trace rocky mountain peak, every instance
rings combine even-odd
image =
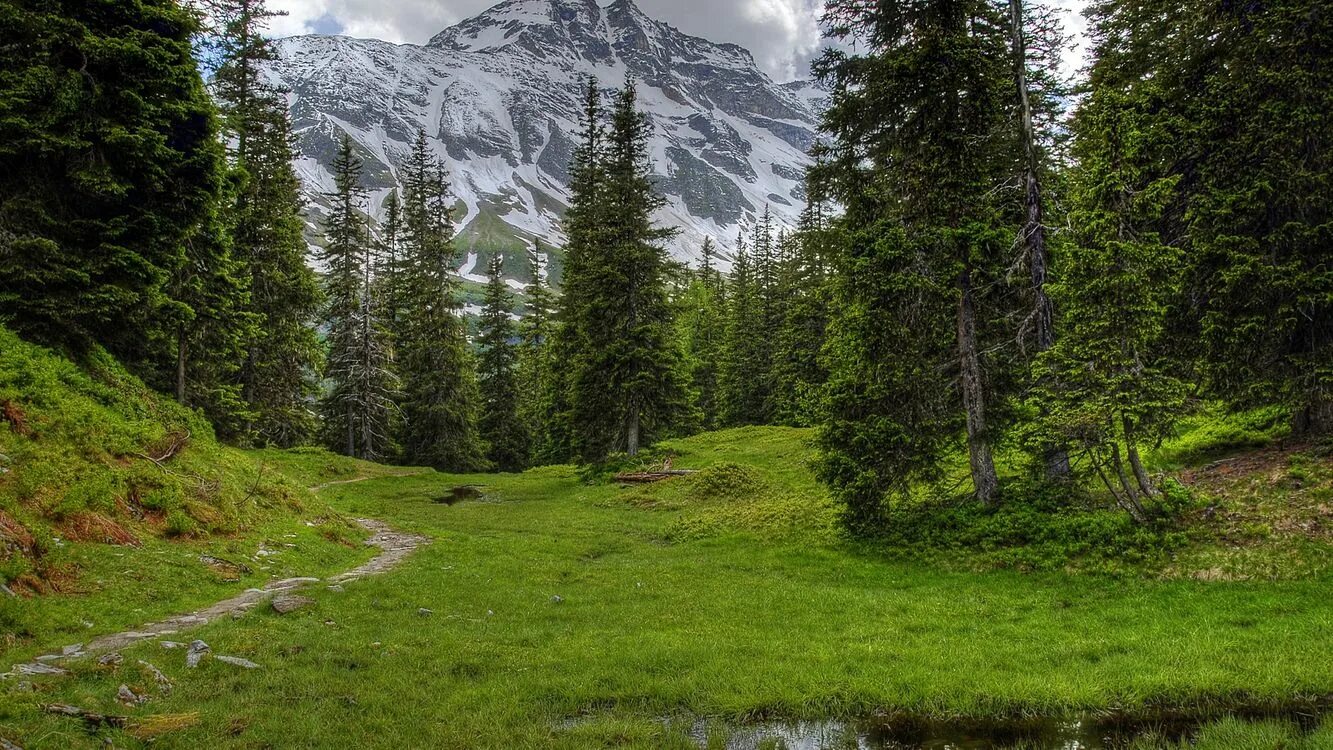
[[[267,74],[288,91],[300,152],[296,164],[316,213],[331,185],[330,165],[341,135],[350,134],[365,165],[374,213],[398,182],[399,170],[419,129],[449,168],[459,202],[460,244],[469,258],[459,272],[474,275],[492,253],[502,253],[521,269],[522,250],[535,238],[555,247],[562,243],[561,218],[569,199],[569,162],[579,130],[582,82],[595,75],[609,91],[629,77],[636,82],[653,130],[650,145],[658,188],[668,200],[658,222],[682,228],[671,250],[682,260],[694,260],[705,237],[712,237],[725,253],[738,233],[769,205],[780,223],[794,224],[804,199],[802,179],[824,94],[808,83],[775,84],[743,48],[690,36],[646,14],[631,0],[618,0],[603,7],[595,0],[507,0],[436,35],[426,46],[396,45],[376,40],[315,36],[284,38]]]

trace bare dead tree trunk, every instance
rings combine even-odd
[[[959,278],[960,292],[958,323],[958,339],[962,392],[965,411],[971,472],[977,499],[988,507],[997,503],[998,481],[990,445],[986,418],[983,376],[976,336],[976,323],[970,267],[965,267]]]
[[[1035,309],[1035,328],[1038,352],[1047,351],[1054,343],[1054,314],[1053,305],[1045,289],[1047,270],[1047,249],[1041,188],[1038,171],[1039,161],[1027,74],[1026,45],[1023,24],[1023,0],[1010,0],[1012,43],[1016,81],[1020,97],[1022,138],[1025,155],[1025,190],[1026,222],[1023,228],[1023,244],[1028,254]],[[1062,446],[1052,446],[1047,449],[1045,457],[1048,477],[1066,479],[1071,472],[1068,450]]]
[[[1047,270],[1047,249],[1035,132],[1027,74],[1022,0],[1010,0],[1012,41],[1016,79],[1021,105],[1021,126],[1025,160],[1024,193],[1027,219],[1023,228],[1023,244],[1028,255],[1035,309],[1035,328],[1038,352],[1047,351],[1054,343],[1053,305],[1045,289]],[[1067,478],[1071,472],[1068,450],[1060,446],[1050,446],[1045,453],[1047,476],[1059,479]]]

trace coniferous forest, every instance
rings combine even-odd
[[[0,327],[0,587],[12,597],[63,594],[83,562],[58,568],[60,541],[127,536],[237,544],[307,505],[295,495],[364,479],[400,483],[378,495],[338,495],[338,512],[304,524],[340,551],[305,562],[350,567],[372,510],[418,494],[406,526],[424,533],[448,491],[385,469],[405,466],[502,490],[500,504],[558,496],[566,506],[470,528],[486,540],[531,522],[530,538],[545,537],[562,517],[619,529],[532,562],[541,606],[579,607],[571,588],[640,536],[663,548],[710,539],[722,585],[766,556],[726,546],[748,538],[838,550],[849,578],[877,579],[881,555],[966,576],[980,569],[1134,580],[1240,581],[1294,586],[1290,611],[1248,610],[1251,592],[1210,589],[1264,633],[1216,636],[1256,659],[1208,684],[1205,666],[1220,660],[1206,635],[1183,658],[1198,679],[1143,683],[1178,647],[1168,642],[1120,672],[1013,694],[1013,714],[1097,711],[1108,705],[1254,697],[1285,706],[1286,695],[1333,696],[1327,658],[1280,640],[1277,629],[1326,648],[1329,620],[1266,620],[1315,613],[1326,590],[1333,401],[1333,7],[1313,0],[1094,0],[1086,7],[1088,57],[1075,75],[1063,62],[1074,40],[1052,6],[1020,0],[823,0],[824,47],[812,70],[828,99],[803,185],[806,203],[793,224],[758,206],[737,236],[708,238],[678,261],[639,81],[584,78],[560,236],[529,241],[524,257],[488,256],[477,306],[464,290],[453,159],[417,131],[386,200],[374,203],[365,147],[342,133],[319,211],[303,201],[288,96],[265,68],[277,55],[270,27],[281,14],[258,0],[0,0]],[[795,659],[791,672],[752,674],[755,693],[709,693],[724,667],[670,695],[633,682],[608,699],[589,687],[630,672],[592,666],[579,684],[512,688],[588,731],[587,747],[613,735],[632,745],[667,747],[656,718],[611,731],[625,705],[660,715],[805,717],[811,706],[990,716],[1021,680],[996,663],[1023,655],[977,635],[996,660],[978,658],[976,684],[960,685],[920,651],[907,655],[901,691]],[[496,654],[463,638],[448,680],[481,682],[512,653],[557,635],[503,633]],[[479,597],[463,615],[395,588],[421,623],[499,621],[521,605]],[[858,623],[788,612],[796,630],[853,644],[874,641],[869,614]],[[962,578],[945,586],[969,601],[996,595],[1012,613],[1042,608],[1008,578],[984,586]],[[607,648],[647,676],[697,663],[669,647]],[[13,649],[47,647],[37,617],[0,612]],[[1251,747],[1213,726],[1148,747]],[[198,550],[229,583],[259,572],[222,546]],[[394,734],[402,744],[485,745],[481,718],[468,734]],[[1136,659],[1138,610],[1124,609],[1110,628]],[[761,580],[827,573],[812,552]],[[171,428],[99,428],[105,408]],[[1087,597],[1036,577],[1077,619]],[[1253,676],[1261,663],[1317,670],[1286,681]],[[1153,611],[1183,618],[1174,590],[1152,589]],[[595,513],[677,513],[658,527]],[[523,745],[525,730],[496,718],[498,745]],[[759,608],[784,596],[747,600],[752,581],[718,596]],[[776,624],[752,640],[801,650]],[[68,387],[87,391],[78,412],[51,395]],[[1066,632],[1067,625],[1041,621],[1024,632]],[[190,449],[212,457],[173,469]],[[21,369],[45,356],[75,363]],[[845,606],[873,607],[880,588]],[[78,433],[78,450],[49,447]],[[161,603],[200,606],[186,593]],[[1179,632],[1211,628],[1181,619]]]

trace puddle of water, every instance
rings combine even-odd
[[[450,506],[465,501],[473,501],[482,499],[483,493],[480,485],[464,485],[453,487],[444,494],[438,497],[434,498],[433,502]]]
[[[1040,717],[997,722],[904,720],[900,721],[874,717],[846,720],[764,722],[729,728],[725,745],[728,750],[1008,750],[1029,749],[1076,750],[1126,750],[1136,739],[1151,734],[1174,743],[1191,740],[1203,724],[1225,718],[1226,714],[1204,716],[1171,716],[1149,721],[1118,718],[1092,718],[1063,720]],[[1304,732],[1315,731],[1329,707],[1322,704],[1268,711],[1243,711],[1231,714],[1247,721],[1278,720],[1294,723]],[[699,747],[709,747],[710,723],[696,720],[690,734]]]

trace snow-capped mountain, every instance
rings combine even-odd
[[[424,129],[432,148],[449,166],[459,205],[460,242],[474,268],[484,267],[477,257],[513,250],[534,238],[561,245],[560,218],[568,202],[569,163],[578,132],[582,80],[592,74],[610,92],[630,77],[639,85],[640,106],[648,113],[653,131],[651,155],[667,205],[658,222],[682,228],[671,249],[679,259],[694,260],[705,235],[728,249],[737,233],[769,204],[779,220],[793,224],[803,202],[802,175],[824,94],[809,82],[777,84],[762,72],[746,49],[689,36],[642,13],[631,0],[600,6],[596,0],[509,0],[438,34],[424,47],[334,36],[300,36],[278,41],[279,58],[268,69],[273,81],[288,90],[292,117],[299,138],[297,170],[315,207],[333,187],[329,166],[342,132],[350,134],[364,160],[374,211],[378,211],[419,129]]]

